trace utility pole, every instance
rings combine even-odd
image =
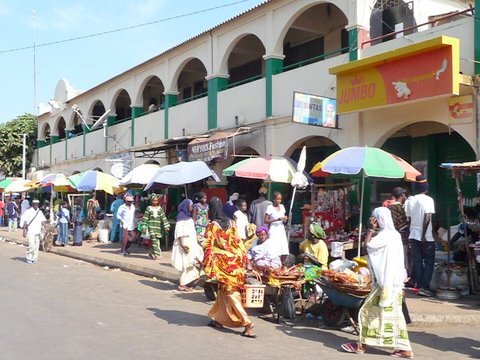
[[[23,148],[22,165],[22,177],[25,181],[26,177],[26,134],[23,134]]]

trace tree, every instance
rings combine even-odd
[[[37,123],[35,115],[26,113],[13,120],[0,124],[0,171],[4,173],[5,176],[22,176],[23,154],[23,134],[26,134],[26,169],[28,169],[32,159],[33,154],[36,148],[37,130]]]

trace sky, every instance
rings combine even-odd
[[[0,96],[0,122],[9,121],[25,113],[38,113],[33,104],[46,103],[53,97],[57,82],[64,77],[74,89],[87,90],[108,79],[230,18],[263,2],[259,0],[85,0],[0,0],[0,71],[1,75]],[[127,27],[135,27],[134,29],[112,32]],[[110,32],[102,35],[84,37],[103,32]],[[86,38],[69,41],[62,41],[80,37]],[[150,22],[155,24],[136,27]]]

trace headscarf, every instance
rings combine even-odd
[[[223,205],[221,199],[215,196],[210,199],[209,205],[210,213],[210,218],[212,221],[216,221],[225,232],[228,228],[230,224],[230,218],[224,213],[223,209]]]
[[[158,200],[159,199],[159,195],[155,193],[152,193],[150,196],[150,201],[154,200]]]
[[[319,224],[314,222],[315,223],[311,223],[309,227],[309,230],[312,236],[319,239],[325,239],[326,235],[324,230]]]
[[[265,231],[265,232],[268,238],[269,236],[269,231],[268,227],[264,226],[261,226],[257,228],[255,232],[257,236],[259,235],[261,231]]]
[[[373,211],[373,215],[377,221],[380,229],[379,233],[371,239],[367,245],[367,250],[369,257],[369,262],[373,271],[377,283],[382,289],[382,293],[380,299],[380,306],[385,307],[390,306],[394,301],[396,296],[402,289],[406,274],[404,266],[404,258],[403,245],[400,233],[395,230],[390,210],[384,207],[378,207]]]
[[[190,210],[189,209],[192,204],[193,204],[192,200],[188,199],[184,199],[179,205],[177,211],[178,211],[176,219],[176,221],[180,221],[185,220],[192,219],[192,214]]]

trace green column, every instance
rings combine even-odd
[[[164,117],[165,115],[164,122],[165,122],[164,127],[164,138],[167,139],[169,138],[169,108],[175,106],[178,98],[178,92],[166,92],[164,93],[165,97],[165,102]]]
[[[84,125],[83,126],[83,155],[85,158],[86,154],[86,135],[90,132],[88,128]]]
[[[68,160],[68,141],[71,131],[67,130],[65,132],[65,160]]]
[[[59,136],[57,135],[51,135],[51,144],[54,144],[58,142],[59,140]]]
[[[138,116],[139,118],[144,111],[142,106],[132,106],[131,119],[131,145],[133,148],[135,141],[134,137],[135,135],[135,120]]]
[[[265,87],[266,95],[266,117],[271,117],[273,114],[273,75],[277,74],[282,72],[284,56],[277,56],[272,55],[264,57],[265,63],[265,71],[266,89]]]
[[[208,130],[216,129],[218,127],[217,123],[218,109],[218,92],[223,90],[227,87],[228,81],[228,76],[215,76],[208,78]]]
[[[429,186],[428,192],[431,197],[436,198],[437,192],[437,184],[438,166],[437,162],[436,139],[436,134],[431,134],[427,136],[427,160],[428,158],[427,167],[427,179]]]
[[[353,27],[348,30],[349,51],[349,61],[354,61],[358,59],[358,29],[357,27]]]
[[[113,125],[114,123],[115,125],[116,118],[116,114],[112,114],[114,115],[107,116],[107,119],[105,125],[107,128],[107,134],[108,132],[108,127]],[[105,146],[105,152],[108,152],[108,137],[106,137],[104,138]]]
[[[480,74],[480,19],[478,13],[475,11],[478,9],[480,9],[480,0],[475,0],[474,5],[475,10],[474,22],[474,61],[475,59],[474,66],[474,71],[475,75]]]

